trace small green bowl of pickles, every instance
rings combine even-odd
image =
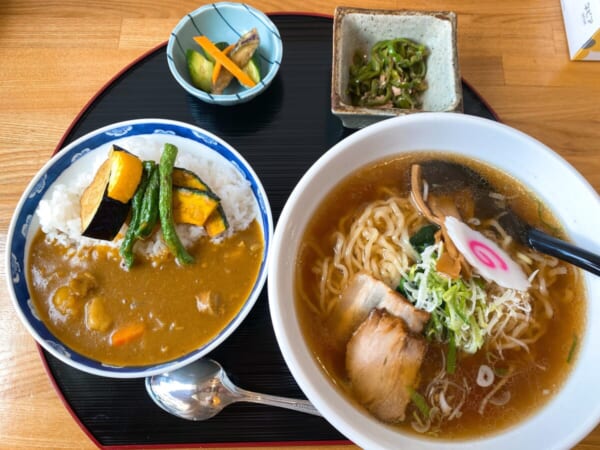
[[[281,64],[283,51],[281,37],[275,24],[262,12],[248,5],[241,3],[220,2],[206,5],[199,8],[183,17],[172,32],[167,45],[167,59],[169,68],[176,81],[191,95],[207,103],[223,105],[232,105],[247,102],[266,90],[275,77]]]
[[[334,16],[331,108],[346,128],[361,128],[387,118],[426,111],[433,112],[462,112],[462,89],[456,44],[456,15],[452,12],[439,12],[392,10],[377,10],[343,7],[337,7]]]

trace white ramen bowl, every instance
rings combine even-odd
[[[600,422],[600,390],[596,389],[600,368],[600,305],[600,277],[585,273],[584,280],[587,297],[587,315],[579,346],[579,353],[570,374],[560,390],[546,405],[515,426],[485,437],[450,441],[417,436],[383,424],[358,408],[338,390],[324,373],[313,356],[302,334],[294,302],[294,273],[300,241],[310,218],[327,193],[351,172],[372,162],[405,152],[434,150],[456,153],[488,163],[513,176],[531,189],[551,209],[575,244],[600,253],[600,196],[573,167],[546,146],[521,132],[499,123],[471,116],[451,113],[424,113],[390,119],[360,130],[331,148],[304,175],[292,193],[281,214],[275,232],[269,268],[268,292],[271,315],[276,336],[287,365],[304,393],[330,423],[348,438],[361,447],[371,449],[440,449],[457,448],[498,449],[569,448],[586,436]]]
[[[13,216],[9,230],[6,248],[6,264],[10,274],[7,278],[8,290],[19,318],[32,336],[44,349],[63,362],[77,369],[96,375],[118,378],[139,378],[167,372],[188,364],[202,357],[217,347],[239,326],[255,304],[265,283],[267,271],[267,261],[273,228],[272,214],[266,193],[258,177],[248,162],[232,147],[220,138],[209,132],[195,126],[180,122],[162,119],[138,119],[109,125],[91,132],[70,143],[53,156],[35,176],[23,194]],[[30,297],[27,282],[27,266],[28,250],[39,225],[36,211],[41,200],[50,196],[54,187],[60,183],[66,184],[91,168],[95,159],[105,154],[114,143],[126,147],[132,139],[141,139],[150,144],[163,145],[167,142],[177,145],[180,154],[192,156],[196,155],[204,160],[214,161],[218,167],[225,165],[234,169],[242,179],[247,181],[251,190],[256,209],[256,219],[263,231],[264,247],[258,275],[250,293],[239,311],[227,325],[205,344],[181,356],[162,363],[131,366],[118,366],[106,364],[78,353],[61,342],[40,319]]]

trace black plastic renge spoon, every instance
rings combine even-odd
[[[447,194],[465,188],[470,188],[474,193],[475,206],[478,217],[485,218],[496,217],[499,223],[514,240],[542,253],[553,256],[570,263],[596,275],[600,276],[600,255],[594,253],[554,237],[528,224],[512,210],[509,206],[501,207],[491,199],[490,193],[494,192],[492,185],[480,174],[474,170],[459,163],[440,160],[432,160],[421,163],[422,177],[428,183],[430,192],[439,192]]]

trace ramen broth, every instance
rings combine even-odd
[[[533,413],[557,393],[573,366],[577,351],[577,341],[582,335],[584,326],[585,304],[583,283],[578,270],[567,264],[555,260],[556,267],[562,267],[548,291],[548,299],[553,311],[552,317],[548,318],[539,310],[545,307],[534,297],[532,301],[533,314],[544,318],[543,328],[547,331],[526,349],[520,347],[502,351],[500,356],[485,345],[474,354],[458,351],[455,374],[446,375],[449,380],[465,387],[466,399],[460,410],[459,417],[444,421],[437,429],[425,432],[445,439],[466,438],[495,433],[517,423]],[[295,271],[295,303],[303,333],[315,358],[332,382],[349,398],[360,407],[353,395],[345,364],[345,346],[337,344],[339,338],[334,335],[326,313],[317,305],[323,281],[314,270],[321,259],[334,255],[335,233],[346,233],[350,224],[358,217],[368,204],[394,196],[408,198],[410,191],[410,165],[435,158],[456,161],[477,171],[490,181],[497,193],[510,199],[510,207],[530,224],[560,237],[559,224],[544,205],[522,185],[504,173],[476,161],[452,155],[426,152],[420,152],[384,160],[360,169],[339,183],[321,203],[308,224],[303,237]],[[428,339],[428,348],[421,368],[417,390],[427,400],[425,389],[444,366],[449,345]],[[493,404],[488,401],[482,411],[482,402],[492,388],[479,386],[476,382],[481,365],[492,367],[498,380],[507,377]],[[413,418],[420,412],[412,401],[407,408],[405,421],[394,425],[414,433]],[[411,213],[413,218],[406,221],[410,236],[427,222],[424,218]],[[506,249],[513,259],[518,258],[517,251],[532,251],[521,248],[513,242]],[[340,296],[330,295],[324,302],[337,302]]]

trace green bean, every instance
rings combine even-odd
[[[141,239],[147,238],[153,231],[159,219],[159,199],[160,185],[159,168],[155,163],[152,168],[147,187],[142,202],[140,216],[136,229],[136,236]]]
[[[160,219],[164,241],[171,252],[180,264],[189,264],[195,261],[193,256],[188,253],[179,238],[177,234],[173,217],[173,212],[172,197],[173,199],[172,174],[175,160],[178,150],[176,146],[167,143],[164,146],[159,165],[160,184],[159,201],[159,211]]]
[[[142,208],[142,204],[147,185],[149,180],[151,171],[155,164],[153,161],[144,161],[142,176],[131,202],[131,219],[127,231],[120,247],[119,251],[124,261],[125,265],[128,269],[132,267],[134,260],[133,246],[138,237],[136,231],[140,219]]]
[[[392,106],[407,109],[414,109],[420,107],[420,96],[427,88],[425,77],[427,72],[426,61],[429,52],[425,46],[405,38],[398,38],[389,40],[382,40],[374,44],[368,55],[355,53],[352,64],[349,69],[349,77],[347,92],[353,105],[364,106]]]

